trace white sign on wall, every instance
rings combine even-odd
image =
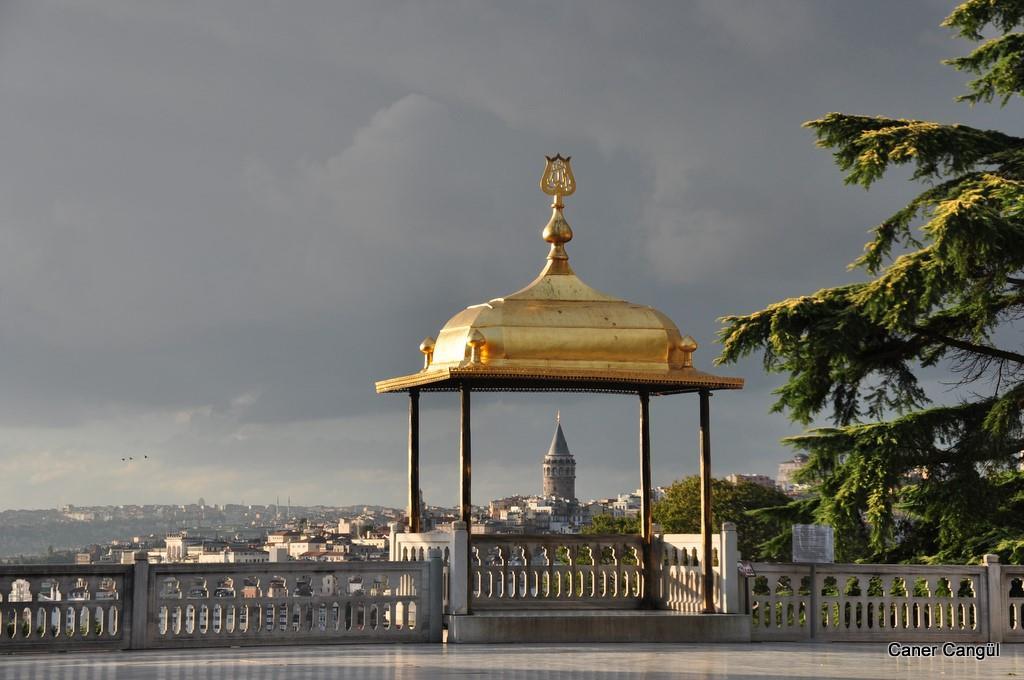
[[[834,535],[832,526],[819,524],[794,524],[792,530],[792,562],[797,563],[826,564],[834,563]]]

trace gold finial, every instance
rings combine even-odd
[[[545,157],[547,162],[544,173],[540,182],[540,188],[546,194],[555,197],[555,202],[561,204],[560,197],[569,196],[575,192],[576,186],[570,163],[571,157],[563,157],[559,154],[553,157]]]
[[[478,329],[473,328],[466,342],[467,347],[470,351],[470,361],[473,363],[481,363],[481,351],[486,343],[486,338]]]
[[[560,410],[556,410],[556,424],[560,424]]]
[[[682,354],[682,364],[684,368],[692,368],[692,353],[697,350],[698,347],[697,343],[691,336],[687,335],[681,338],[678,344],[678,347]]]
[[[564,245],[573,238],[573,233],[563,214],[564,205],[562,198],[573,194],[576,189],[576,182],[570,165],[571,157],[565,157],[558,154],[553,157],[545,157],[547,162],[544,172],[540,181],[540,188],[544,193],[553,197],[551,218],[542,231],[542,236],[551,246],[547,259],[560,262],[567,262],[568,258]]]
[[[423,369],[426,370],[430,365],[434,351],[435,345],[435,341],[433,337],[427,336],[421,343],[419,347],[420,352],[424,354],[424,364]]]

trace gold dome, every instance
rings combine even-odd
[[[653,307],[634,304],[603,294],[584,283],[565,262],[551,260],[536,280],[519,292],[462,310],[446,323],[438,335],[429,369],[480,367],[616,371],[652,371],[657,373],[684,368],[682,336],[673,321]],[[473,360],[474,348],[479,348],[477,360]]]
[[[552,216],[541,235],[551,246],[546,266],[534,281],[518,292],[467,308],[452,317],[440,331],[429,353],[422,347],[427,363],[419,373],[376,383],[378,392],[402,391],[416,386],[425,389],[457,389],[459,382],[472,381],[475,388],[528,389],[570,389],[610,391],[636,391],[639,385],[658,393],[689,391],[700,388],[739,389],[743,380],[714,376],[694,370],[691,357],[698,344],[689,336],[683,336],[669,317],[652,307],[631,303],[602,293],[585,284],[569,266],[564,244],[572,239],[572,231],[564,217],[561,198],[576,190],[567,159],[550,157],[541,188],[554,197]],[[563,174],[550,181],[551,172]]]

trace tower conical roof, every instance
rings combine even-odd
[[[559,420],[556,424],[556,429],[546,457],[571,457],[572,455],[569,449]]]

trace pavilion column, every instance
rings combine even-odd
[[[422,529],[419,474],[420,470],[419,453],[419,388],[409,388],[409,422],[408,445],[408,504],[407,513],[409,532],[418,534]]]
[[[461,401],[460,477],[460,520],[465,522],[467,531],[471,531],[471,430],[470,407],[470,388],[465,382],[460,385]]]
[[[650,455],[650,434],[649,393],[641,389],[638,393],[640,404],[640,468],[641,474],[640,499],[640,528],[644,584],[643,607],[648,608],[655,608],[655,579],[657,574],[653,549],[653,530],[651,492],[652,481]]]
[[[710,391],[702,388],[699,393],[700,401],[700,480],[702,554],[701,559],[704,588],[702,613],[715,613],[714,594],[714,576],[712,542],[713,531],[712,520],[710,422],[709,409]],[[720,569],[735,569],[735,565],[720,564]],[[724,559],[724,555],[719,556]]]

